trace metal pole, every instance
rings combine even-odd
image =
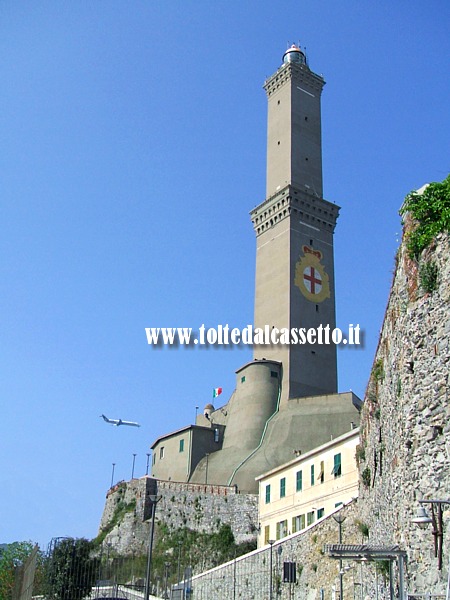
[[[269,540],[270,548],[270,564],[269,585],[269,600],[272,600],[273,596],[272,597],[272,592],[273,584],[272,586],[273,568],[273,562],[272,549],[274,542],[273,540]]]
[[[133,453],[133,459],[132,468],[132,472],[131,479],[135,478],[134,477],[135,461],[136,455],[137,454]]]
[[[112,488],[113,487],[114,475],[115,467],[115,463],[112,463],[112,468],[111,483],[110,487]]]
[[[234,558],[233,575],[233,600],[237,599],[236,598],[236,549],[235,552]]]
[[[164,576],[165,574],[164,588],[165,592],[164,593],[164,598],[168,599],[167,598],[169,597],[168,592],[168,576],[170,564],[169,562],[164,562],[165,570]]]
[[[338,523],[339,529],[339,544],[342,544],[342,524],[347,517],[339,513],[333,515],[334,520]],[[340,600],[343,600],[343,563],[342,558],[339,561],[339,572],[340,592],[339,590],[340,596]]]
[[[147,456],[146,471],[146,476],[148,475],[149,465],[150,452],[145,455]]]
[[[182,542],[181,539],[178,543],[179,547],[178,560],[178,567],[177,571],[178,573],[177,577],[178,583],[180,583],[181,575],[181,552]]]
[[[404,587],[404,557],[401,555],[399,555],[398,558],[399,581],[399,596],[400,600],[405,600]]]
[[[340,559],[339,564],[340,574],[339,572],[340,590],[340,600],[343,600],[343,563],[342,559]],[[339,527],[339,544],[342,544],[342,521],[341,519],[338,523]]]
[[[155,496],[150,498],[152,509],[152,514],[150,532],[149,541],[149,545],[146,577],[145,594],[144,596],[145,600],[149,600],[150,590],[151,568],[153,545],[154,527],[156,508],[157,503],[161,498],[161,496],[157,497]]]
[[[449,557],[448,572],[447,586],[446,595],[446,600],[450,600],[450,559]]]
[[[393,573],[393,564],[392,559],[389,559],[389,580],[390,596],[390,600],[394,600],[394,592]]]
[[[378,566],[376,562],[375,563],[375,571],[376,589],[376,600],[379,600],[379,596],[378,581]]]

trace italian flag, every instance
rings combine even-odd
[[[220,387],[213,389],[213,399],[219,396],[222,392],[222,388]]]

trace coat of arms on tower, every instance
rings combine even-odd
[[[296,263],[295,276],[294,282],[304,296],[309,300],[316,303],[321,302],[330,297],[330,293],[329,278],[321,263],[322,253],[305,245],[303,248],[304,256]]]

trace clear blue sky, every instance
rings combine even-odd
[[[288,43],[300,41],[307,49],[311,68],[327,79],[323,94],[323,160],[325,197],[343,207],[335,234],[338,324],[359,323],[365,332],[365,348],[339,351],[339,389],[364,394],[389,291],[400,228],[398,209],[406,193],[428,181],[442,180],[449,172],[449,82],[448,72],[450,12],[448,1],[286,0],[282,2],[202,1],[3,1],[0,5],[0,247],[1,367],[0,390],[0,542],[29,539],[46,545],[53,536],[96,536],[114,461],[116,481],[131,477],[132,453],[137,453],[135,475],[144,475],[149,445],[160,435],[193,422],[196,407],[210,402],[212,387],[222,386],[224,403],[234,389],[234,371],[251,358],[250,349],[153,349],[146,344],[145,326],[248,325],[253,319],[255,239],[248,212],[265,197],[266,97],[261,85],[279,66]],[[140,421],[142,428],[112,428],[99,418],[100,414]]]

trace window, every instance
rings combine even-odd
[[[165,451],[164,447],[161,447],[160,450],[160,459],[163,459],[164,457],[164,449]]]
[[[339,502],[335,503],[335,508],[336,508],[343,505],[343,502]]]
[[[219,430],[220,429],[216,428],[214,430],[214,442],[217,443],[219,442]]]
[[[246,379],[245,375],[244,377],[243,375],[241,378],[241,383],[244,383]]]
[[[314,484],[314,465],[311,465],[311,476],[310,478],[311,482],[311,486],[315,485]]]
[[[155,464],[156,460],[156,455],[157,454],[153,453],[152,462],[153,466]]]
[[[334,466],[332,472],[335,478],[340,477],[342,473],[341,458],[341,454],[339,453],[334,456]]]
[[[296,473],[296,490],[297,492],[302,491],[302,472],[301,470]]]
[[[318,476],[318,481],[320,481],[320,483],[324,483],[324,461],[321,461],[320,464],[320,472]]]
[[[271,371],[271,378],[278,378],[278,373],[275,371]]]
[[[184,439],[180,439],[179,442],[179,453],[184,452]]]
[[[270,527],[268,524],[264,529],[264,544],[267,545],[269,541],[270,537]]]
[[[286,478],[282,478],[280,481],[280,498],[284,498],[286,494]]]
[[[268,485],[266,485],[265,492],[265,504],[270,503],[270,496],[271,488],[270,484]]]
[[[307,513],[307,526],[312,525],[314,522],[315,518],[314,511],[312,511]]]
[[[305,528],[305,515],[303,515],[305,514],[299,515],[292,518],[292,533],[295,533]]]
[[[287,520],[283,520],[283,521],[277,523],[276,526],[276,538],[277,540],[281,538],[286,537],[288,533],[287,530]]]
[[[317,518],[319,519],[323,517],[324,515],[324,508],[321,508],[317,510]]]

